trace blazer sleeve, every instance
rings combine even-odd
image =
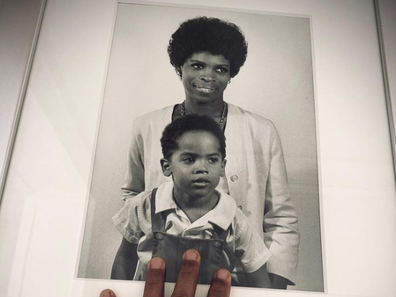
[[[298,220],[296,212],[290,197],[286,170],[281,143],[278,133],[274,125],[271,122],[270,155],[270,166],[267,184],[265,202],[265,209],[263,225],[265,243],[272,253],[267,265],[268,272],[279,275],[289,280],[291,285],[295,283],[297,274],[297,270],[299,246]]]
[[[144,143],[141,128],[142,127],[140,117],[134,121],[133,127],[132,136],[129,144],[127,162],[127,170],[125,178],[125,182],[121,189],[122,191],[122,197],[124,201],[126,201],[144,191],[145,187],[145,182],[144,155],[144,149],[143,147]]]

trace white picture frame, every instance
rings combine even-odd
[[[121,296],[127,295],[130,289],[141,295],[142,283],[75,279],[77,259],[89,186],[100,103],[102,99],[117,1],[70,1],[66,4],[58,0],[48,1],[31,75],[2,203],[0,222],[3,237],[8,240],[3,252],[11,256],[4,267],[10,271],[5,288],[9,297],[18,292],[21,296],[55,295],[60,296],[97,296],[102,288],[111,287]],[[205,7],[263,11],[279,14],[311,15],[313,39],[315,91],[319,145],[322,225],[325,271],[325,293],[330,296],[342,295],[359,296],[391,296],[396,290],[393,281],[395,274],[395,241],[394,177],[378,46],[372,1],[344,1],[318,3],[314,1],[247,1],[243,3],[229,3],[225,1],[201,1],[198,5]],[[166,5],[197,5],[196,1],[156,1]],[[252,296],[260,295],[261,289],[233,289],[233,294],[238,295],[248,290]],[[275,296],[301,295],[301,292],[269,291]],[[207,286],[200,286],[197,295],[204,296]],[[10,221],[19,229],[11,233]],[[12,253],[6,248],[13,244],[17,247]],[[380,200],[373,207],[372,196]],[[370,248],[362,250],[362,244],[369,243]],[[367,233],[375,234],[374,239],[367,239]],[[167,295],[173,285],[167,285]]]

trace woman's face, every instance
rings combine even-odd
[[[190,100],[197,104],[202,104],[223,101],[223,93],[227,86],[230,79],[230,62],[221,55],[213,55],[207,52],[202,52],[200,53],[196,53],[189,57],[183,65],[181,69],[181,77],[184,88],[187,101]]]

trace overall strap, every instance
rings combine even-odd
[[[215,224],[212,224],[214,231],[213,235],[214,239],[219,239],[225,241],[228,233],[229,228],[230,230],[231,224],[227,230],[224,230]]]

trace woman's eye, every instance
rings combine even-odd
[[[227,73],[228,71],[228,69],[226,68],[220,67],[222,68],[217,68],[217,72],[223,73]]]
[[[203,65],[196,63],[195,63],[191,65],[194,69],[202,69],[203,67]]]

